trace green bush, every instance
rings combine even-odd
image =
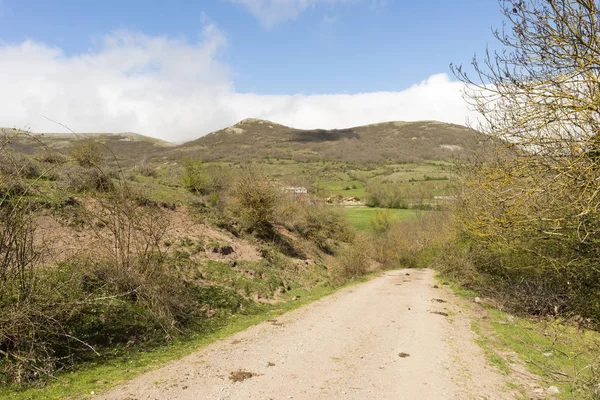
[[[230,185],[231,175],[229,168],[218,165],[206,165],[201,160],[185,159],[183,162],[183,169],[181,179],[183,186],[191,192],[200,195],[211,195],[212,201],[216,201],[228,187]]]
[[[77,162],[80,166],[85,168],[100,167],[103,163],[104,159],[102,146],[98,143],[90,139],[81,139],[72,144],[68,152],[71,158]]]
[[[159,344],[174,335],[181,335],[206,320],[209,310],[212,316],[222,313],[228,315],[238,310],[245,301],[238,295],[221,288],[206,287],[189,281],[176,273],[157,265],[152,271],[120,270],[104,260],[93,262],[83,261],[64,263],[53,269],[40,270],[28,282],[34,289],[26,299],[18,301],[16,296],[4,297],[0,304],[0,345],[5,361],[0,367],[0,383],[23,383],[44,378],[58,369],[69,369],[79,362],[93,359],[99,355],[110,355],[115,347],[124,346]],[[18,288],[8,288],[10,293],[14,293]]]
[[[345,245],[339,253],[336,266],[333,271],[334,279],[340,283],[364,275],[369,269],[370,264],[372,261],[371,255],[372,249],[369,239],[360,235],[355,238],[353,242]]]
[[[9,175],[4,175],[0,174],[0,203],[13,197],[25,195],[30,189],[30,185],[23,179],[17,176]]]
[[[393,223],[393,218],[391,214],[388,210],[377,210],[374,216],[370,218],[369,223],[370,228],[376,235],[380,235],[385,234],[389,230]]]
[[[156,169],[152,168],[152,166],[145,160],[140,163],[140,164],[136,166],[136,171],[141,175],[146,177],[150,177],[154,178],[158,177],[158,174]]]
[[[255,234],[260,237],[267,238],[272,238],[275,234],[274,227],[277,222],[277,209],[283,198],[282,192],[276,185],[270,177],[260,170],[253,166],[246,166],[235,171],[236,175],[232,182],[227,194],[226,212],[242,231]]]
[[[385,183],[378,180],[370,180],[366,186],[366,189],[368,193],[366,204],[371,207],[394,208],[408,208],[408,198],[407,200],[408,193],[402,186],[396,183]]]
[[[600,313],[600,275],[595,262],[588,260],[580,260],[578,264],[566,262],[548,265],[537,254],[523,251],[515,252],[484,244],[476,238],[472,237],[467,240],[463,237],[447,244],[435,260],[435,266],[446,276],[450,277],[465,287],[476,291],[484,296],[496,299],[503,307],[518,314],[541,315],[578,315],[584,318],[592,318],[596,327],[600,327],[598,317]],[[540,248],[541,252],[550,254],[550,251]]]
[[[308,201],[297,201],[297,199],[290,199],[281,204],[278,217],[279,223],[290,230],[299,234],[304,238],[309,240],[314,243],[322,250],[328,253],[333,253],[340,242],[351,242],[354,238],[355,232],[352,226],[348,220],[341,207],[333,206],[322,203],[316,203]]]
[[[183,170],[181,180],[184,187],[191,192],[202,195],[210,193],[209,186],[210,181],[204,165],[201,160],[187,159],[183,161]]]

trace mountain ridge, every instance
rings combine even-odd
[[[14,149],[27,153],[34,153],[47,146],[57,149],[67,148],[74,140],[89,138],[104,144],[120,158],[136,162],[143,159],[159,159],[176,160],[183,157],[198,158],[208,162],[213,161],[242,162],[259,159],[289,159],[297,161],[334,160],[356,163],[385,162],[406,163],[428,161],[447,161],[467,159],[490,138],[466,126],[436,121],[390,121],[339,129],[298,129],[263,119],[247,118],[234,124],[182,144],[177,144],[131,132],[113,133],[31,133],[13,144]]]
[[[453,159],[465,159],[490,138],[483,134],[465,126],[437,121],[389,121],[348,128],[334,129],[298,129],[261,119],[249,118],[181,145],[176,148],[188,157],[198,157],[208,161],[224,160],[231,161],[242,161],[251,153],[256,158],[291,158],[297,161],[308,161],[312,159],[334,159],[352,162],[416,162],[430,160],[449,161]]]

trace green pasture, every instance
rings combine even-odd
[[[344,210],[350,222],[359,230],[366,230],[370,228],[370,220],[375,216],[377,212],[389,212],[392,217],[395,221],[401,221],[414,219],[425,212],[420,210],[400,209],[389,209],[361,206],[346,206]]]

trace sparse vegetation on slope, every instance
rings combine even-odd
[[[422,162],[428,160],[464,160],[480,147],[485,146],[486,137],[463,126],[430,121],[420,122],[391,122],[338,130],[301,130],[262,120],[246,119],[231,127],[210,134],[177,148],[183,154],[201,158],[206,161],[223,160],[234,162],[243,162],[248,160],[250,154],[253,160],[266,159],[286,159],[298,162],[310,162],[320,160],[337,160],[356,164]]]
[[[201,332],[211,332],[232,315],[261,313],[266,304],[280,302],[284,293],[302,288],[307,290],[334,282],[340,283],[360,275],[367,267],[357,265],[350,274],[340,275],[324,263],[345,250],[354,239],[353,231],[337,207],[320,205],[309,199],[303,201],[283,192],[281,186],[258,167],[236,167],[185,163],[183,180],[188,192],[177,191],[181,186],[177,164],[163,169],[147,165],[143,167],[158,172],[142,174],[137,165],[115,166],[101,151],[102,147],[88,139],[75,143],[62,153],[48,147],[32,156],[8,150],[8,144],[17,142],[28,133],[17,132],[5,141],[0,153],[9,160],[0,172],[2,195],[0,209],[4,214],[0,222],[0,246],[3,263],[0,275],[0,383],[25,386],[44,382],[56,373],[77,369],[81,364],[119,357],[136,349],[147,349]],[[211,228],[210,221],[225,227],[237,236]],[[43,235],[46,229],[52,229],[52,237]],[[167,192],[171,201],[162,200]]]

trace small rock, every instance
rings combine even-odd
[[[543,393],[544,391],[545,390],[541,388],[537,388],[532,391],[535,393]]]
[[[410,276],[410,274],[409,273],[405,273],[405,276]]]
[[[301,297],[299,296],[294,296],[292,299],[292,301],[295,301],[299,299]]]
[[[549,353],[544,353],[542,354],[546,357],[550,357],[554,354],[551,352],[547,352]]]
[[[434,285],[433,287],[434,289],[438,289],[439,288],[438,285]]]
[[[474,301],[475,303],[480,304],[482,302],[481,299],[482,298],[476,297],[475,296]]]
[[[556,394],[560,393],[560,390],[555,386],[550,386],[547,390],[547,392],[552,394]]]
[[[401,358],[405,358],[410,357],[410,354],[403,352],[402,352],[397,355]]]

